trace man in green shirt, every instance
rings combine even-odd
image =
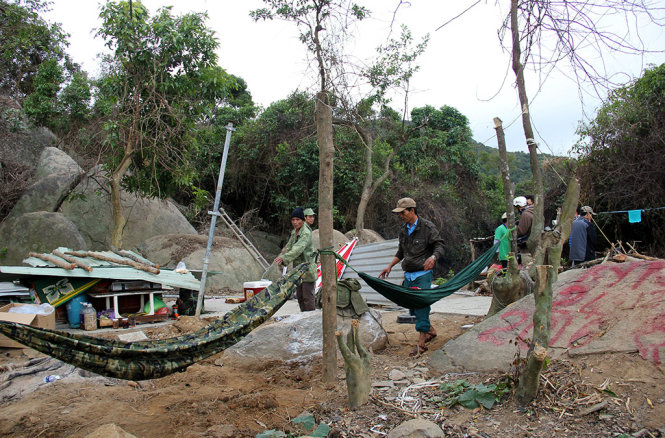
[[[494,234],[494,243],[500,242],[498,251],[499,255],[499,261],[503,269],[507,269],[508,259],[508,254],[510,251],[510,237],[502,238],[508,233],[507,222],[507,215],[508,214],[504,213],[501,218],[503,223],[497,227]]]
[[[290,237],[282,254],[274,259],[274,263],[279,266],[291,263],[295,265],[303,263],[309,263],[309,268],[307,272],[303,277],[303,281],[297,288],[296,295],[300,309],[302,312],[315,310],[315,304],[314,289],[316,278],[316,267],[315,258],[312,241],[312,231],[306,223],[302,207],[296,207],[291,214],[291,222],[294,229],[291,233]]]

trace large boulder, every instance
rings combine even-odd
[[[74,176],[83,173],[83,169],[68,155],[64,152],[54,147],[46,147],[42,152],[39,158],[36,171],[34,178],[37,180],[55,174],[65,174]]]
[[[349,240],[353,239],[354,237],[358,237],[358,244],[361,245],[380,242],[385,240],[380,234],[373,230],[367,229],[363,229],[359,231],[354,230],[350,231],[345,234],[346,238]]]
[[[0,236],[2,236],[2,244],[6,250],[4,256],[0,259],[0,263],[4,265],[21,265],[23,259],[28,257],[29,252],[50,252],[54,249],[62,246],[82,250],[87,249],[86,242],[74,223],[60,213],[40,211],[28,213],[6,219],[0,226]]]
[[[16,217],[26,213],[39,211],[56,212],[65,198],[80,180],[83,171],[78,164],[65,153],[54,147],[46,147],[40,156],[34,178],[35,182],[25,191],[10,213],[9,217]]]
[[[344,234],[337,230],[333,230],[333,249],[336,250],[350,240]],[[317,250],[321,248],[320,244],[319,229],[312,231],[313,249]]]
[[[64,200],[61,206],[61,212],[76,225],[86,241],[88,247],[92,250],[101,250],[110,248],[113,225],[113,216],[109,188],[105,177],[101,174],[93,172],[85,176],[74,190],[73,195]],[[172,202],[166,200],[143,198],[121,191],[121,201],[124,215],[127,221],[123,234],[123,248],[131,248],[135,247],[151,237],[166,234],[188,234],[197,235],[196,231]]]
[[[618,263],[606,263],[583,270],[566,271],[553,287],[553,293],[550,347],[547,354],[552,358],[566,358],[579,355],[618,352],[637,352],[644,359],[661,365],[663,358],[663,341],[665,334],[665,327],[662,322],[665,311],[665,290],[662,283],[665,278],[665,260]],[[485,320],[431,355],[429,365],[432,371],[440,373],[455,371],[509,371],[518,348],[522,356],[526,355],[528,347],[522,340],[532,338],[534,305],[533,295],[528,295],[495,315]]]
[[[214,237],[210,255],[206,285],[207,293],[222,293],[232,291],[242,291],[244,282],[260,280],[263,270],[258,263],[237,239],[233,239],[222,237]],[[197,235],[184,235],[170,234],[151,237],[138,246],[139,252],[148,259],[164,267],[175,268],[178,262],[183,261],[189,270],[201,270],[207,247],[207,236]]]
[[[224,361],[232,362],[251,369],[261,369],[272,363],[298,363],[309,364],[317,357],[322,357],[322,324],[321,311],[317,310],[288,316],[272,324],[263,325],[250,333],[239,342],[225,351],[224,356]],[[378,351],[385,347],[387,340],[387,335],[382,326],[380,314],[372,309],[361,316],[359,331],[361,343],[368,350]],[[351,319],[338,318],[338,329],[346,334],[350,328]]]

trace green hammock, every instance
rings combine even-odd
[[[447,296],[451,295],[465,285],[472,281],[488,266],[495,255],[500,243],[496,243],[478,258],[456,274],[440,287],[428,289],[413,289],[391,283],[358,271],[349,265],[340,257],[336,256],[338,259],[343,261],[347,266],[355,271],[369,286],[389,300],[402,307],[410,309],[416,309],[426,307]]]
[[[86,335],[72,334],[15,323],[0,321],[0,332],[13,339],[29,347],[73,365],[106,376],[130,380],[141,380],[161,377],[186,368],[190,365],[217,353],[235,344],[251,331],[272,316],[288,299],[302,280],[302,276],[308,269],[308,264],[301,264],[281,279],[231,311],[215,322],[197,331],[170,339],[127,342],[96,338]]]

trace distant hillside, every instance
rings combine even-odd
[[[524,152],[507,152],[509,164],[511,181],[517,185],[527,181],[531,180],[532,176],[529,158],[529,154]],[[479,163],[484,174],[492,176],[499,176],[499,153],[497,148],[487,146],[476,141],[473,148],[477,155]],[[539,154],[539,160],[542,162],[554,156],[547,154]]]

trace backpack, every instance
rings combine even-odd
[[[359,292],[361,286],[357,279],[353,278],[348,278],[337,281],[337,313],[339,316],[354,317],[359,317],[364,313],[369,310],[369,308]],[[317,308],[322,308],[321,288],[316,294],[315,300]]]

